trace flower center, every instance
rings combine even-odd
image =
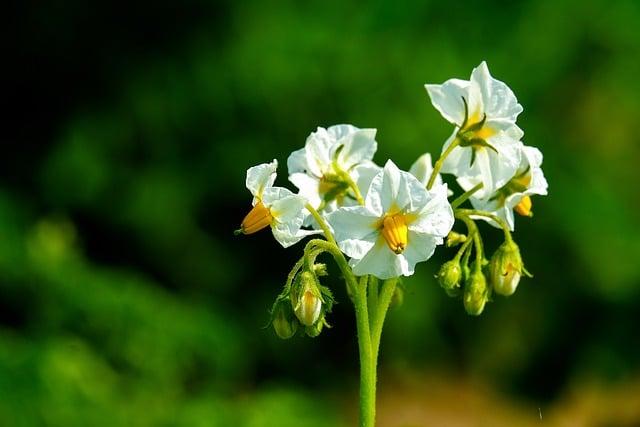
[[[407,245],[408,235],[408,229],[405,216],[398,213],[399,214],[387,215],[383,220],[381,233],[390,248],[394,253],[399,254],[403,253]]]
[[[241,225],[241,230],[243,234],[252,234],[270,225],[273,220],[270,210],[260,201],[258,201],[248,214],[244,218]]]
[[[319,184],[318,192],[327,203],[337,198],[340,203],[342,198],[346,195],[350,185],[343,180],[337,175],[331,174],[326,174],[321,177]]]
[[[520,202],[514,207],[515,212],[523,216],[532,216],[531,207],[532,209],[532,202],[530,197],[528,196],[524,196]]]

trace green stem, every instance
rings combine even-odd
[[[368,299],[369,321],[371,325],[375,324],[376,318],[376,314],[378,303],[379,290],[378,287],[378,279],[374,276],[370,276],[368,280]]]
[[[440,157],[435,163],[434,168],[427,184],[427,190],[431,190],[435,181],[436,177],[438,176],[439,172],[442,167],[444,161],[452,151],[456,147],[460,144],[460,138],[456,137],[452,143],[447,147]]]
[[[476,251],[476,262],[477,266],[482,266],[484,259],[483,250],[483,246],[477,226],[473,220],[468,216],[461,213],[462,209],[455,212],[455,217],[463,221],[467,227],[469,237],[472,237]]]
[[[397,283],[397,279],[393,278],[385,281],[380,292],[375,316],[371,324],[371,335],[374,366],[377,365],[377,361],[383,326],[388,309],[393,298]]]
[[[355,309],[360,360],[360,427],[374,427],[375,421],[376,373],[375,375],[376,366],[373,357],[368,311],[366,289],[366,282],[358,285],[355,290],[353,300]]]
[[[511,232],[506,222],[501,218],[490,212],[472,209],[457,209],[456,214],[467,216],[473,215],[486,217],[491,219],[497,223],[503,230],[506,242],[511,242],[512,240]]]
[[[481,182],[476,185],[471,189],[464,193],[458,197],[451,203],[451,208],[455,209],[471,197],[474,193],[478,191],[483,187],[483,183]]]
[[[311,214],[318,223],[324,234],[327,241],[331,243],[337,247],[337,244],[332,234],[329,226],[322,216],[318,212],[315,208],[308,203],[304,206]]]
[[[338,174],[349,186],[354,193],[356,199],[359,205],[364,206],[365,202],[363,197],[357,185],[353,180],[350,175],[350,174],[342,170],[339,170]]]

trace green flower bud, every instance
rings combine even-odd
[[[318,336],[321,332],[324,326],[324,319],[319,319],[321,320],[317,322],[313,325],[307,326],[305,328],[305,333],[310,337],[314,338]]]
[[[518,285],[524,270],[523,264],[518,246],[512,241],[504,242],[492,256],[489,268],[490,277],[492,286],[496,293],[506,296],[512,295],[515,291]]]
[[[480,269],[476,269],[470,276],[465,284],[463,300],[464,306],[468,314],[476,316],[482,313],[486,303],[489,299],[489,289],[487,285],[486,279]]]
[[[467,236],[463,234],[455,232],[456,231],[452,231],[447,235],[446,242],[446,246],[449,247],[453,247],[465,242],[467,240]]]
[[[327,276],[328,274],[327,268],[326,264],[322,263],[317,263],[313,265],[313,270],[316,276],[316,277],[320,277]]]
[[[296,291],[291,293],[291,301],[295,314],[300,322],[306,326],[312,326],[317,322],[320,316],[322,307],[322,299],[320,290],[317,284],[317,280],[313,273],[305,271],[300,274],[300,279],[297,285]]]
[[[294,336],[298,327],[298,322],[293,313],[290,306],[287,304],[279,304],[277,311],[272,321],[272,325],[278,337],[282,339],[288,339]]]
[[[446,291],[449,296],[458,296],[460,289],[460,284],[462,277],[462,269],[458,260],[453,259],[447,262],[442,265],[437,276],[438,281],[443,289]]]

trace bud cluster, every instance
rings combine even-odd
[[[286,339],[291,338],[299,331],[311,337],[315,337],[319,335],[324,327],[330,327],[326,321],[325,316],[330,313],[335,302],[330,290],[319,283],[318,277],[327,275],[325,264],[315,264],[312,269],[300,271],[295,277],[292,283],[285,287],[283,291],[276,299],[271,312],[271,324],[279,338]]]
[[[487,302],[491,300],[492,292],[508,297],[514,293],[523,275],[531,277],[525,268],[517,244],[509,237],[496,251],[488,262],[481,255],[469,266],[469,260],[472,249],[471,243],[462,235],[452,232],[447,241],[455,240],[463,244],[458,253],[453,259],[444,263],[441,267],[436,277],[440,285],[450,297],[457,297],[462,296],[464,307],[469,315],[478,315],[482,313]],[[447,245],[452,247],[457,243]]]

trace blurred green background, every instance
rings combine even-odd
[[[477,425],[640,426],[640,201],[639,182],[640,134],[636,128],[640,112],[640,1],[495,1],[473,2],[413,1],[356,3],[338,2],[78,1],[9,4],[3,20],[5,105],[0,162],[0,426],[355,426],[358,372],[353,311],[336,272],[328,282],[340,302],[329,320],[334,327],[315,339],[278,340],[265,326],[270,308],[302,246],[283,250],[267,232],[242,238],[231,235],[251,205],[243,178],[247,167],[277,158],[281,165],[278,183],[286,186],[286,158],[318,126],[346,123],[378,129],[378,164],[391,158],[405,170],[423,151],[437,152],[452,129],[431,106],[422,84],[468,77],[472,68],[486,59],[494,76],[507,82],[525,108],[518,122],[525,131],[525,142],[541,148],[551,195],[534,199],[534,219],[518,218],[516,236],[533,279],[523,281],[513,298],[496,298],[479,318],[467,317],[460,301],[447,298],[432,276],[451,251],[442,248],[407,281],[404,306],[391,310],[382,343],[378,413],[381,426],[473,426]],[[485,227],[489,249],[499,245],[499,233]]]

